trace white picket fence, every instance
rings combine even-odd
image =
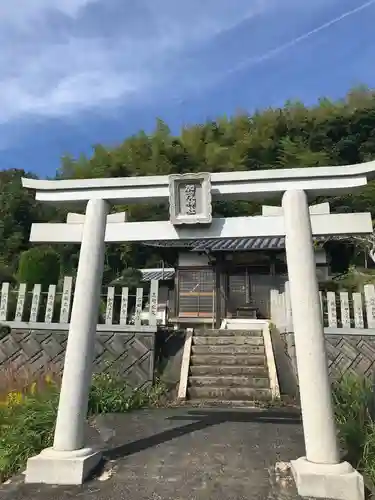
[[[41,324],[56,327],[56,325],[69,325],[70,316],[73,299],[73,278],[68,276],[64,278],[59,311],[56,310],[57,289],[56,285],[49,285],[48,292],[42,292],[41,284],[35,284],[32,291],[28,291],[25,283],[20,284],[18,290],[11,290],[10,284],[6,282],[2,283],[0,303],[0,323],[14,327],[24,324]],[[167,318],[166,307],[159,309],[158,298],[159,282],[151,279],[148,297],[144,297],[144,288],[136,288],[135,304],[132,316],[130,316],[128,309],[130,295],[128,287],[122,287],[120,297],[116,292],[115,287],[108,287],[105,298],[106,304],[104,316],[104,325],[110,327],[118,325],[129,328],[139,328],[143,325],[154,327],[159,323],[166,324]],[[9,309],[11,294],[16,294],[16,305],[13,309],[14,317],[10,317],[11,313]],[[147,306],[143,307],[146,298]],[[119,310],[114,310],[117,304]],[[41,319],[42,307],[44,312]],[[117,322],[113,321],[116,316]],[[56,322],[56,312],[58,317]]]
[[[342,291],[338,293],[332,292],[320,292],[320,301],[324,324],[326,333],[346,333],[359,334],[368,333],[375,334],[375,286],[371,284],[364,285],[364,293],[357,292],[351,293],[346,291]],[[289,282],[286,282],[284,292],[277,290],[271,290],[270,304],[271,314],[271,320],[281,332],[293,332],[293,321],[290,297]]]

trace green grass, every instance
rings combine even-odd
[[[38,453],[45,447],[51,446],[53,438],[53,430],[57,411],[58,395],[58,391],[52,388],[36,395],[24,396],[21,402],[16,400],[10,401],[7,404],[0,407],[0,477],[4,480],[16,472],[25,464],[28,457]]]
[[[336,420],[342,445],[348,454],[347,458],[354,467],[364,474],[375,484],[375,426],[373,410],[374,406],[374,398],[371,383],[363,377],[352,375],[346,375],[333,385],[333,396]]]
[[[27,390],[23,386],[23,390],[9,390],[5,398],[3,390],[3,401],[0,405],[0,480],[4,481],[24,467],[28,458],[37,454],[43,449],[52,445],[59,395],[59,382],[49,377],[30,384]],[[155,405],[164,393],[164,386],[158,383],[151,387],[134,390],[126,386],[123,379],[115,373],[105,373],[94,376],[89,396],[88,416],[104,413],[121,413],[144,407]]]
[[[133,390],[125,384],[123,379],[115,374],[111,373],[101,373],[103,374],[94,375],[89,397],[88,411],[89,415],[96,415],[104,413],[121,413],[136,409],[142,408],[146,406],[154,406],[165,393],[165,386],[157,381],[153,386],[139,389],[140,390]]]

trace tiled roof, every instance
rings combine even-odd
[[[208,239],[186,240],[164,241],[158,241],[147,243],[151,246],[164,247],[185,248],[194,251],[239,251],[262,250],[281,250],[285,248],[285,237],[254,237],[252,238],[241,238],[219,239]],[[315,237],[314,242],[324,242],[332,238],[322,237]]]
[[[142,281],[160,280],[161,281],[165,280],[169,280],[173,278],[175,273],[175,269],[173,268],[152,268],[150,269],[142,269],[138,270],[142,273]]]
[[[285,237],[270,237],[266,238],[258,237],[253,238],[245,238],[221,239],[210,239],[197,241],[194,246],[194,250],[199,251],[205,250],[216,251],[239,251],[269,249],[283,249],[285,246]]]

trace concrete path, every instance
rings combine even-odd
[[[274,474],[275,465],[303,455],[304,451],[302,430],[298,414],[282,410],[229,410],[195,409],[186,408],[144,410],[124,415],[110,415],[98,417],[95,422],[95,426],[105,444],[107,461],[102,469],[82,487],[61,487],[26,485],[19,478],[0,488],[0,500],[66,500],[70,499],[89,500],[256,500],[294,500],[298,499],[292,480]]]

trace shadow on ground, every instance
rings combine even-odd
[[[292,482],[279,481],[274,472],[275,463],[288,461],[304,454],[303,438],[298,411],[272,409],[268,410],[235,410],[175,408],[166,409],[143,410],[123,415],[105,415],[97,417],[93,423],[97,435],[95,441],[99,444],[98,435],[105,460],[104,467],[82,487],[56,487],[44,485],[25,485],[20,479],[0,488],[0,500],[54,500],[81,499],[110,500],[114,499],[147,500],[294,500],[298,498]]]
[[[104,456],[110,460],[122,458],[183,436],[187,434],[203,430],[215,425],[219,425],[230,422],[233,423],[248,423],[252,422],[273,424],[294,425],[298,425],[302,422],[298,411],[267,410],[257,411],[251,411],[247,410],[243,411],[235,410],[230,411],[212,410],[190,410],[184,412],[185,414],[177,414],[166,418],[171,422],[176,423],[181,423],[190,422],[183,425],[165,430],[159,433],[122,445],[104,451]]]

